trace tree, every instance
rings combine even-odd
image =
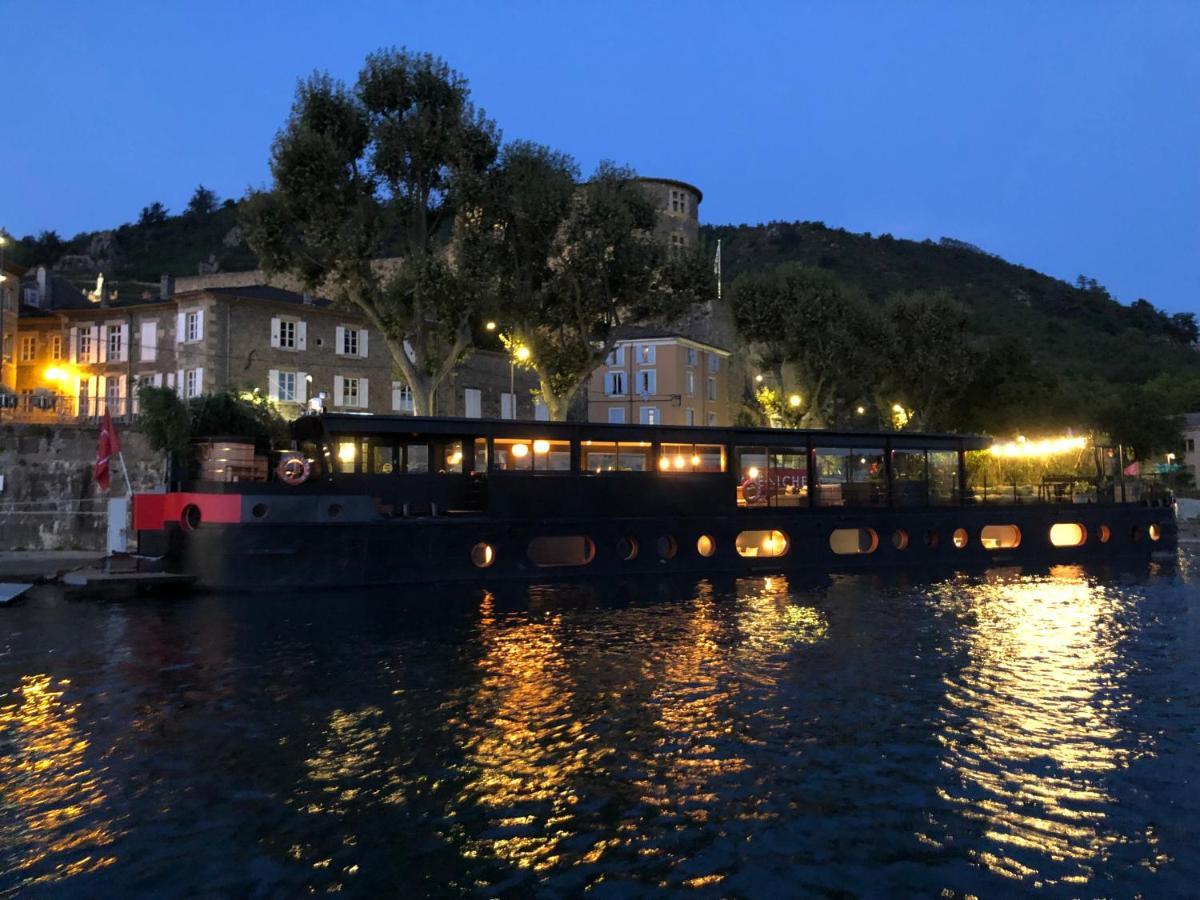
[[[297,274],[309,288],[330,291],[334,300],[357,308],[379,332],[412,391],[416,413],[431,414],[435,390],[471,346],[471,319],[483,295],[456,264],[449,245],[460,225],[467,226],[497,152],[498,138],[494,124],[472,105],[466,81],[439,58],[386,49],[368,57],[353,89],[318,72],[300,84],[290,117],[271,148],[272,190],[251,193],[241,214],[247,240],[267,271]],[[395,266],[376,266],[372,260],[385,254],[398,256]]]
[[[895,295],[886,304],[884,314],[887,326],[888,348],[884,383],[892,401],[912,410],[908,420],[915,431],[947,426],[946,414],[952,405],[968,388],[980,358],[970,342],[966,312],[946,291],[933,291],[916,291]]]
[[[518,142],[504,149],[474,236],[464,254],[474,266],[490,272],[493,301],[505,323],[510,343],[529,348],[528,366],[538,377],[540,395],[552,419],[565,419],[572,399],[615,346],[621,323],[670,322],[711,291],[711,272],[697,254],[672,251],[653,234],[659,212],[632,171],[605,162],[585,184],[578,184],[578,168],[570,157],[532,143]]]
[[[856,401],[869,395],[877,379],[880,336],[879,321],[858,295],[828,272],[788,262],[765,273],[741,275],[730,287],[735,320],[742,336],[754,347],[760,368],[771,374],[779,389],[779,398],[788,397],[787,421],[805,427],[825,427],[841,419]],[[790,400],[792,394],[800,395],[800,406],[793,406]]]
[[[168,210],[160,201],[155,201],[148,206],[142,208],[137,225],[145,227],[156,225],[165,222],[168,216]]]
[[[199,219],[207,217],[217,209],[218,203],[218,198],[215,192],[200,184],[196,188],[187,205],[186,212],[189,216]]]

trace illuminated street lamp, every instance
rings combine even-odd
[[[798,409],[801,405],[802,399],[799,394],[793,393],[788,398],[789,405],[794,409]]]
[[[512,397],[513,411],[513,418],[516,419],[515,376],[515,366],[516,362],[526,363],[531,358],[531,352],[526,345],[519,345],[515,349],[510,357],[510,396]]]

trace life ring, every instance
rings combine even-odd
[[[283,455],[277,466],[276,475],[280,481],[290,486],[295,486],[303,483],[308,479],[311,469],[309,461],[302,455],[295,453]]]

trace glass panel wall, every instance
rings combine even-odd
[[[817,506],[878,506],[887,504],[887,483],[885,455],[881,448],[816,448],[815,454],[818,482]]]
[[[799,507],[808,505],[807,449],[803,447],[771,447],[768,453],[768,482],[767,491],[768,505],[775,507]]]
[[[736,450],[738,462],[738,472],[737,503],[738,507],[758,507],[767,505],[767,477],[768,469],[766,447],[738,447]]]
[[[427,474],[429,470],[429,447],[427,442],[410,442],[403,446],[403,454],[404,472],[412,474]]]
[[[724,447],[719,445],[710,445],[671,443],[663,443],[660,448],[659,469],[663,472],[725,472],[725,460]]]
[[[894,506],[923,506],[929,501],[926,480],[926,452],[922,449],[893,450],[892,461],[893,483],[892,488]]]
[[[563,440],[551,440],[539,438],[496,438],[494,442],[495,454],[495,470],[507,472],[570,472],[570,442]]]
[[[650,442],[621,442],[618,446],[618,471],[627,471],[647,472],[652,471],[652,446]]]
[[[934,505],[950,505],[959,503],[959,459],[958,452],[953,450],[930,450],[928,454],[929,486],[930,503]]]

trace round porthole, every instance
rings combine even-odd
[[[330,518],[340,518],[343,513],[343,508],[341,504],[333,503],[329,505],[327,512]]]
[[[201,510],[196,504],[188,504],[183,507],[180,518],[181,526],[186,530],[190,531],[198,528],[202,520]]]
[[[474,545],[471,550],[471,560],[474,565],[479,568],[486,568],[492,565],[495,559],[495,551],[489,543],[481,542]]]
[[[898,529],[893,532],[891,539],[895,550],[904,550],[908,547],[909,541],[909,537],[906,531],[902,529]]]
[[[1131,541],[1135,543],[1140,541],[1142,536],[1142,531],[1141,527],[1137,525],[1132,525],[1130,534],[1131,536]]]
[[[674,537],[669,535],[664,535],[659,537],[656,543],[656,547],[658,555],[662,560],[667,560],[671,559],[677,554],[678,546]]]
[[[1111,537],[1111,529],[1106,525],[1100,525],[1098,535],[1100,543],[1107,543]]]
[[[966,547],[969,541],[968,532],[963,528],[958,528],[953,532],[952,539],[955,548],[962,549]]]
[[[269,507],[263,503],[258,503],[253,505],[251,512],[254,519],[265,519],[269,513]]]
[[[632,537],[622,537],[617,541],[616,550],[618,557],[623,561],[632,561],[637,557],[639,548],[637,540]]]
[[[1155,523],[1148,525],[1147,533],[1150,539],[1156,542],[1161,539],[1161,530],[1159,525]]]
[[[716,546],[714,541],[711,536],[704,534],[698,537],[696,545],[697,553],[703,557],[711,557],[715,552]]]

